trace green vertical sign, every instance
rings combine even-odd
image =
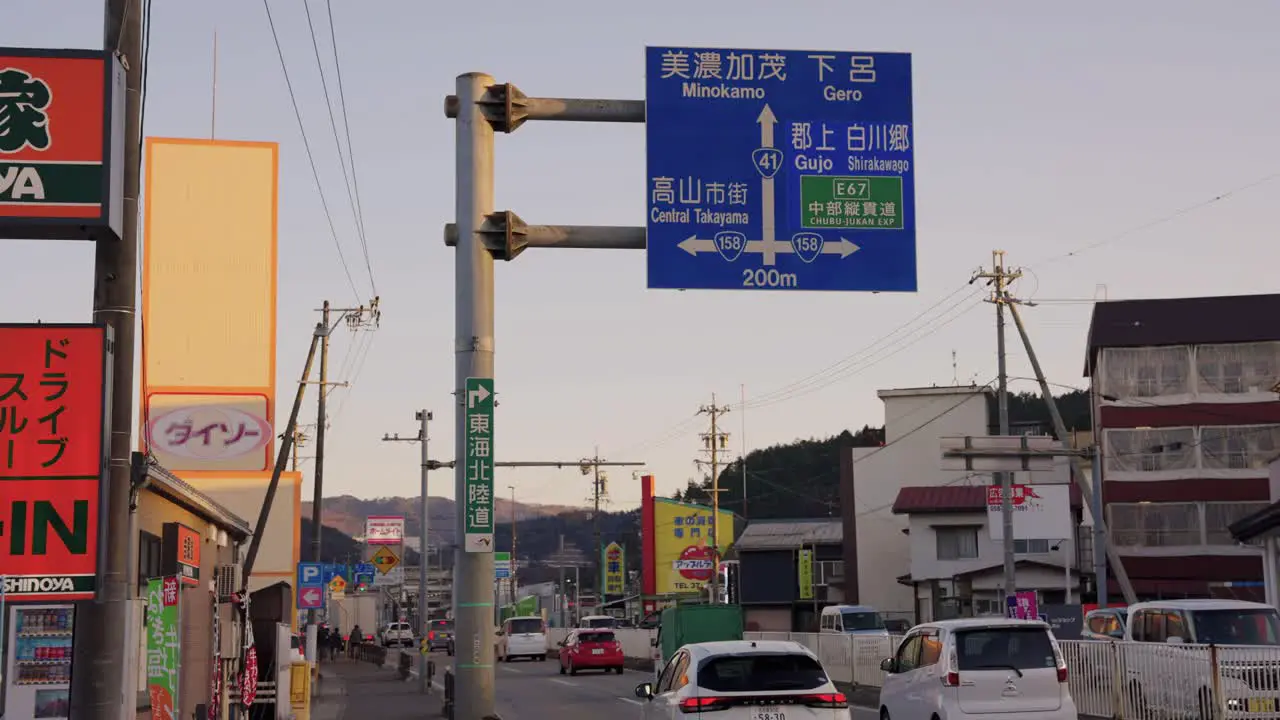
[[[146,620],[147,648],[146,668],[148,691],[153,717],[176,717],[180,714],[179,695],[180,649],[180,588],[178,575],[159,578],[153,578],[148,581]]]
[[[492,378],[467,378],[464,387],[464,489],[465,493],[464,550],[470,553],[492,553],[494,549],[494,510],[493,503],[494,487],[493,424],[494,398]]]
[[[813,577],[813,551],[809,549],[801,549],[799,553],[798,571],[799,599],[806,600],[813,599],[814,590]]]

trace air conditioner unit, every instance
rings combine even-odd
[[[235,594],[243,588],[242,568],[239,564],[219,565],[216,572],[216,594],[219,602],[230,602]]]

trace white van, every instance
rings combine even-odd
[[[498,640],[496,654],[499,662],[509,662],[516,657],[526,657],[533,660],[546,661],[548,651],[548,642],[546,632],[546,625],[542,618],[537,616],[507,618],[498,632]]]
[[[1212,664],[1215,650],[1219,669],[1217,681],[1228,712],[1274,716],[1280,708],[1280,686],[1275,681],[1274,662],[1280,647],[1280,615],[1274,607],[1262,603],[1219,599],[1186,599],[1136,603],[1129,606],[1124,641],[1120,645],[1127,672],[1127,701],[1130,707],[1145,707],[1164,712],[1184,712],[1189,708],[1199,710],[1202,717],[1214,715],[1214,675]]]
[[[833,605],[822,609],[820,621],[820,632],[868,636],[888,637],[889,633],[882,617],[874,607],[859,605]]]
[[[591,615],[581,618],[578,627],[581,628],[607,629],[613,629],[617,627],[617,619],[612,616],[606,615]]]

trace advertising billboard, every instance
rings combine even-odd
[[[0,484],[0,517],[4,518],[5,543],[0,544],[0,571],[7,600],[69,601],[93,598],[96,590],[102,481],[107,447],[105,435],[110,354],[108,328],[94,325],[0,325]]]
[[[365,527],[365,543],[372,545],[399,545],[403,543],[405,527],[405,518],[401,516],[367,516]]]
[[[621,545],[612,541],[603,551],[605,572],[604,579],[604,594],[616,596],[625,594],[626,565],[625,560],[625,550]]]
[[[0,238],[87,240],[111,240],[119,238],[123,219],[123,197],[121,185],[124,149],[124,72],[119,62],[103,51],[0,48]]]
[[[655,575],[655,594],[699,592],[710,580],[713,573],[712,536],[712,509],[706,506],[683,503],[668,499],[654,497],[653,502],[653,560]],[[721,509],[715,529],[721,556],[727,552],[734,538],[734,513]]]
[[[225,477],[232,473],[259,473],[260,485],[265,488],[274,462],[277,316],[277,245],[278,146],[274,143],[148,138],[145,145],[145,235],[143,247],[142,312],[146,330],[142,355],[143,394],[141,399],[143,448],[165,467],[206,492],[210,485],[190,472]]]
[[[1046,540],[1064,540],[1074,537],[1070,507],[1070,486],[1063,484],[1040,484],[1028,485],[1016,484],[1012,486],[1013,500],[1013,530],[1015,540],[1041,539]],[[1000,485],[990,485],[987,492],[988,524],[991,540],[1003,541],[1002,494]]]

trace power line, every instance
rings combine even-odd
[[[269,0],[263,0],[263,4],[290,98],[305,150],[334,245],[337,251],[339,260],[354,297],[358,301],[361,295],[355,283],[336,231],[336,227],[324,191],[320,176],[305,128],[300,110],[287,68],[286,61],[270,8]]]
[[[312,42],[316,63],[320,76],[326,108],[347,194],[356,228],[358,239],[364,251],[365,259],[373,294],[377,295],[376,285],[368,261],[367,244],[365,240],[365,232],[361,216],[357,209],[357,204],[353,193],[353,189],[334,113],[333,103],[330,97],[327,80],[320,53],[317,36],[308,0],[302,0],[305,15]]]
[[[343,123],[351,172],[351,182],[354,189],[356,219],[361,230],[360,237],[365,262],[375,296],[377,292],[374,283],[365,230],[362,205],[362,199],[359,187],[356,161],[354,155],[354,147],[352,142],[348,115],[345,100],[345,93],[335,26],[333,19],[331,0],[326,0],[326,5],[335,65],[341,114]]]

